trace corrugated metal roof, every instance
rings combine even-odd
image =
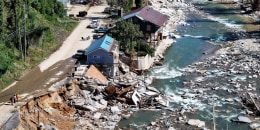
[[[100,48],[105,50],[105,51],[109,52],[113,42],[113,38],[107,35],[106,35],[102,37],[91,43],[91,44],[88,48],[85,54],[87,55],[88,54],[91,52]]]
[[[131,17],[136,16],[141,19],[147,21],[148,21],[156,25],[161,26],[169,19],[169,16],[161,13],[159,11],[155,10],[151,7],[150,6],[146,6],[141,8],[140,8],[132,11],[128,13],[123,16],[123,19],[127,19]]]

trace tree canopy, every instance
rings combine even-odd
[[[152,55],[154,52],[154,48],[151,47],[145,42],[142,31],[140,31],[140,27],[138,25],[134,24],[133,24],[131,20],[120,20],[120,21],[116,23],[115,27],[110,30],[110,35],[117,40],[120,41],[120,48],[121,50],[126,52],[127,53],[135,54],[141,56],[148,54]]]
[[[136,9],[137,8],[139,8],[143,6],[143,0],[135,0]]]
[[[24,71],[37,64],[47,55],[51,53],[59,44],[62,39],[76,26],[77,22],[70,23],[66,23],[66,26],[64,28],[64,23],[57,22],[57,18],[68,20],[68,17],[64,17],[65,11],[63,4],[57,0],[1,0],[0,3],[0,50],[1,48],[0,56],[1,60],[0,65],[0,89],[4,86],[11,82],[14,77],[21,76],[22,72],[18,72],[16,68],[17,67]]]
[[[124,50],[131,51],[133,51],[135,46],[134,43],[134,41],[138,41],[136,40],[143,36],[142,32],[140,31],[139,30],[140,27],[139,26],[134,24],[130,21],[123,20],[121,21],[116,23],[115,27],[110,30],[110,35],[115,38],[115,39],[120,41],[120,48]]]
[[[0,66],[0,78],[2,74],[4,74],[12,62],[13,54],[11,49],[7,48],[4,44],[0,43],[0,51],[1,49],[0,54],[1,63]]]

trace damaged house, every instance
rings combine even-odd
[[[159,44],[163,44],[162,40],[165,39],[164,35],[165,37],[164,30],[163,30],[169,18],[169,16],[161,13],[150,6],[146,6],[139,8],[130,12],[125,14],[122,18],[122,20],[128,20],[132,22],[134,24],[139,26],[140,30],[143,34],[145,40],[149,46],[154,48],[158,47]],[[153,64],[155,59],[156,58],[152,55],[147,54],[144,56],[136,56],[128,59],[124,57],[120,59],[122,61],[130,66],[131,66],[132,70],[135,70],[140,71],[149,69]],[[131,63],[127,62],[131,60]]]
[[[103,74],[109,78],[113,78],[118,71],[119,53],[118,45],[118,41],[107,35],[104,35],[104,36],[93,42],[92,43],[86,51],[85,53],[87,66],[88,65],[93,65],[99,69]]]
[[[165,26],[167,21],[168,21],[169,17],[168,15],[163,14],[149,6],[146,6],[139,8],[130,12],[125,14],[122,18],[124,20],[132,19],[130,20],[135,24],[139,25],[140,29],[143,33],[146,39],[150,42],[155,41],[162,40],[163,36],[163,31],[162,27]]]

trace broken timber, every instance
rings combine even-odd
[[[247,92],[245,92],[241,94],[238,95],[241,97],[241,98],[243,102],[247,107],[251,107],[255,112],[255,114],[258,114],[256,115],[260,114],[260,102],[259,101],[254,99],[254,97],[252,97],[250,93],[246,91]]]
[[[247,93],[252,101],[258,112],[259,112],[260,109],[259,108],[260,103],[255,101],[253,97],[252,99],[252,97],[247,91]]]

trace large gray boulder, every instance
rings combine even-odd
[[[245,123],[251,123],[252,122],[251,119],[250,119],[247,117],[243,116],[239,116],[238,118],[238,122]]]
[[[197,127],[201,128],[205,127],[205,122],[203,121],[198,120],[200,119],[189,119],[187,123],[188,124],[193,126],[197,126]]]

